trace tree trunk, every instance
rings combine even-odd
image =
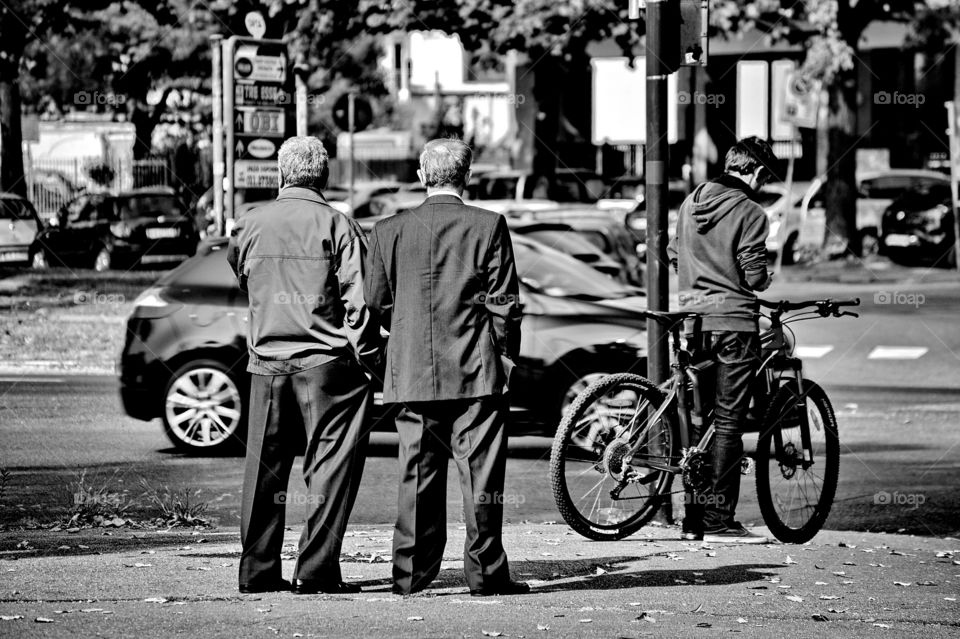
[[[828,119],[827,123],[829,147],[828,153],[827,182],[825,187],[826,227],[824,245],[826,255],[831,258],[840,258],[848,255],[861,256],[861,238],[857,228],[856,151],[856,70],[842,72],[828,89]]]
[[[0,72],[0,191],[12,192],[27,198],[27,187],[24,175],[21,123],[21,101],[16,66],[4,64]]]

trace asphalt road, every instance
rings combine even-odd
[[[154,487],[199,489],[201,499],[210,502],[209,515],[222,526],[237,526],[243,460],[238,457],[189,457],[174,450],[163,434],[159,422],[142,423],[121,415],[114,378],[89,376],[30,377],[0,376],[0,466],[10,470],[0,523],[45,522],[62,516],[70,506],[78,475],[85,470],[88,485],[108,485],[135,498],[142,494],[141,477]],[[955,515],[960,509],[960,497],[954,487],[960,483],[960,432],[955,428],[960,414],[960,390],[917,390],[850,386],[829,391],[839,417],[842,446],[841,478],[836,505],[826,527],[841,530],[903,531],[927,535],[956,534],[960,527]],[[511,440],[504,511],[508,522],[542,522],[559,520],[548,482],[549,438],[519,437]],[[352,522],[363,525],[388,524],[394,520],[397,476],[395,434],[375,434]],[[760,523],[750,476],[746,478],[739,512],[743,521]],[[302,522],[302,509],[295,504],[303,485],[296,465],[289,489],[293,492],[288,523]],[[447,510],[452,522],[460,519],[461,507],[455,472],[450,473]],[[145,516],[149,509],[141,502],[130,514]]]

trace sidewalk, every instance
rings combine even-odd
[[[462,574],[463,529],[451,524],[441,577],[423,594],[403,599],[390,593],[391,527],[350,528],[342,561],[344,579],[362,584],[364,593],[350,596],[299,596],[288,593],[239,595],[236,586],[239,543],[237,531],[160,533],[98,530],[75,533],[4,533],[0,555],[0,636],[9,637],[160,637],[175,634],[209,637],[641,637],[719,637],[735,632],[744,637],[957,637],[960,620],[960,540],[863,533],[823,532],[810,545],[721,546],[679,541],[674,528],[648,527],[627,541],[594,543],[571,532],[564,524],[507,526],[504,537],[514,577],[532,583],[531,595],[483,599],[469,597]],[[283,572],[290,577],[299,530],[287,531]]]
[[[860,260],[847,260],[825,261],[783,267],[776,279],[783,282],[808,282],[854,284],[920,284],[960,282],[960,274],[955,269],[947,268],[911,267],[897,265],[883,257],[871,257]]]

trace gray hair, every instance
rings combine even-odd
[[[278,161],[279,169],[284,186],[298,186],[319,188],[323,186],[327,176],[328,162],[328,154],[323,144],[318,138],[310,136],[297,136],[290,138],[283,142],[278,153]]]
[[[453,186],[462,188],[466,186],[466,177],[472,162],[472,152],[469,146],[459,139],[447,138],[442,138],[428,141],[422,151],[419,159],[425,185],[429,187]]]

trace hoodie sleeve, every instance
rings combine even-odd
[[[745,281],[749,288],[755,291],[762,291],[769,287],[771,280],[771,276],[767,269],[766,241],[769,234],[769,222],[766,215],[759,207],[755,206],[744,222],[739,245],[737,251],[737,261]]]

